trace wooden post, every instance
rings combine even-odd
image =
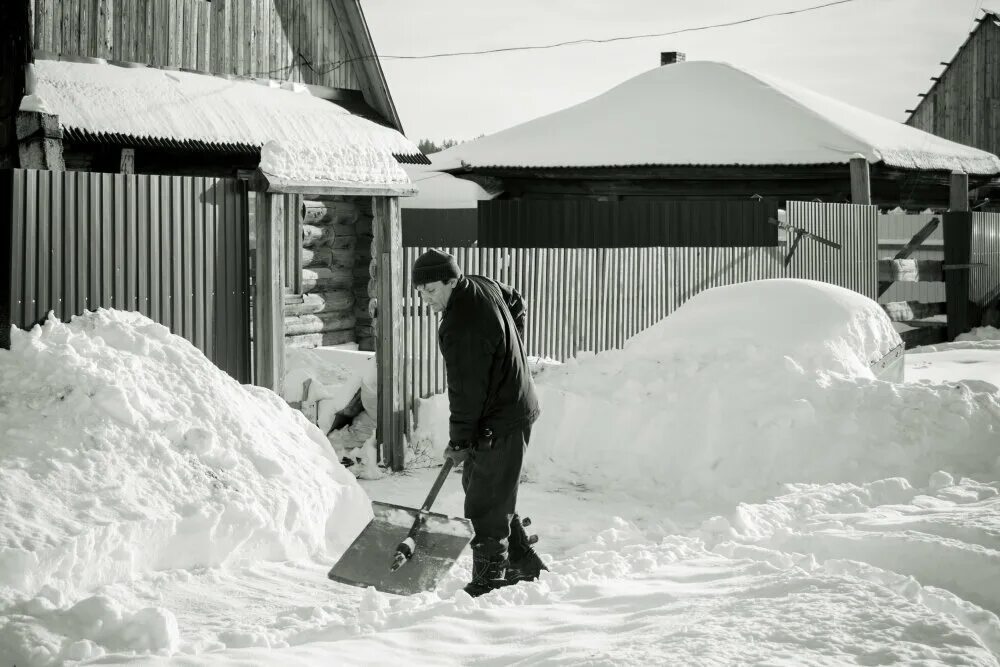
[[[950,188],[949,209],[952,211],[969,211],[968,193],[969,189],[968,174],[961,171],[957,170],[952,172],[950,182]]]
[[[19,163],[22,168],[61,171],[65,170],[63,155],[63,135],[56,115],[35,111],[17,111],[16,130],[18,143]]]
[[[0,5],[0,70],[3,74],[0,78],[0,168],[17,168],[19,149],[17,135],[16,119],[22,98],[26,92],[26,66],[33,61],[33,37],[31,29],[31,4],[29,0],[4,0]]]
[[[868,161],[864,156],[857,154],[850,159],[851,200],[853,204],[866,205],[871,205],[870,173]]]
[[[948,340],[953,340],[960,334],[970,330],[970,274],[972,230],[972,214],[968,212],[949,212],[944,214],[944,265],[967,268],[951,268],[945,271],[945,276]]]
[[[394,471],[402,470],[404,465],[404,407],[402,403],[404,358],[402,316],[403,276],[400,208],[397,197],[374,197],[373,201],[375,253],[378,259],[377,292],[378,315],[375,319],[376,354],[379,402],[377,419],[386,461]]]
[[[135,164],[135,150],[130,148],[122,148],[120,156],[120,173],[130,175],[135,173],[134,162]]]
[[[11,344],[10,335],[12,320],[12,296],[11,292],[12,272],[15,266],[13,250],[13,226],[20,223],[22,219],[22,213],[14,214],[13,209],[13,171],[0,171],[0,349],[9,349]]]
[[[284,259],[283,252],[284,234],[284,195],[258,192],[256,196],[256,246],[255,251],[256,283],[254,329],[254,350],[257,385],[281,393],[284,373],[284,318],[283,314],[284,294]]]

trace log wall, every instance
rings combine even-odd
[[[358,238],[357,225],[361,212],[358,198],[344,198],[302,201],[297,213],[301,229],[301,237],[298,241],[301,266],[300,291],[286,294],[284,311],[286,344],[291,347],[314,347],[340,344],[357,341],[357,305],[359,301],[355,293]]]

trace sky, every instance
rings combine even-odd
[[[417,3],[394,0],[362,0],[363,9],[407,137],[465,140],[492,133],[587,100],[640,73],[659,65],[661,51],[681,51],[691,60],[719,60],[779,77],[902,122],[931,83],[965,40],[981,7],[1000,11],[1000,0],[858,0],[806,13],[766,19],[747,24],[676,35],[544,50],[406,61],[389,57],[546,44],[585,38],[595,39],[664,32],[726,22],[824,4],[824,0],[512,0],[501,3],[473,0],[423,0]]]

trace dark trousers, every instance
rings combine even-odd
[[[507,553],[510,534],[510,523],[514,515],[523,460],[532,429],[530,425],[494,439],[492,448],[477,447],[470,455],[463,470],[462,483],[466,494],[464,508],[465,517],[471,520],[474,528],[472,547],[487,556],[495,556]]]

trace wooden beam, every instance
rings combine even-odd
[[[901,250],[897,252],[893,259],[897,260],[908,259],[913,252],[936,230],[941,221],[940,217],[935,216],[920,230],[914,235],[911,239]]]
[[[851,203],[861,205],[871,205],[871,182],[868,161],[864,156],[856,155],[850,159]]]
[[[968,197],[969,187],[969,179],[967,173],[960,171],[953,171],[951,175],[949,203],[949,209],[952,211],[969,211],[969,201]]]
[[[935,282],[944,280],[943,262],[938,260],[923,260],[903,259],[899,260],[889,259],[880,259],[878,263],[878,269],[879,281],[898,282],[917,282],[928,281]]]
[[[378,313],[375,323],[379,405],[377,417],[384,450],[384,458],[394,471],[402,470],[405,462],[403,444],[404,429],[403,380],[404,360],[402,314],[403,279],[401,219],[398,198],[376,197],[373,201],[373,223],[376,255],[379,266],[377,281],[378,285],[377,305]]]
[[[284,278],[283,274],[284,212],[284,197],[279,195],[258,193],[256,197],[256,245],[255,254],[256,280],[254,328],[254,344],[256,375],[256,384],[280,393],[284,375]]]
[[[904,301],[900,302],[893,302],[882,304],[882,307],[891,321],[898,322],[907,322],[915,320],[920,320],[944,314],[946,311],[946,304],[942,302],[940,303],[925,303],[913,301]]]
[[[313,199],[325,197],[360,196],[385,197],[411,196],[417,194],[418,190],[412,183],[398,184],[375,184],[369,185],[354,183],[326,181],[299,181],[283,179],[258,170],[250,180],[251,189],[261,192],[309,195]]]

